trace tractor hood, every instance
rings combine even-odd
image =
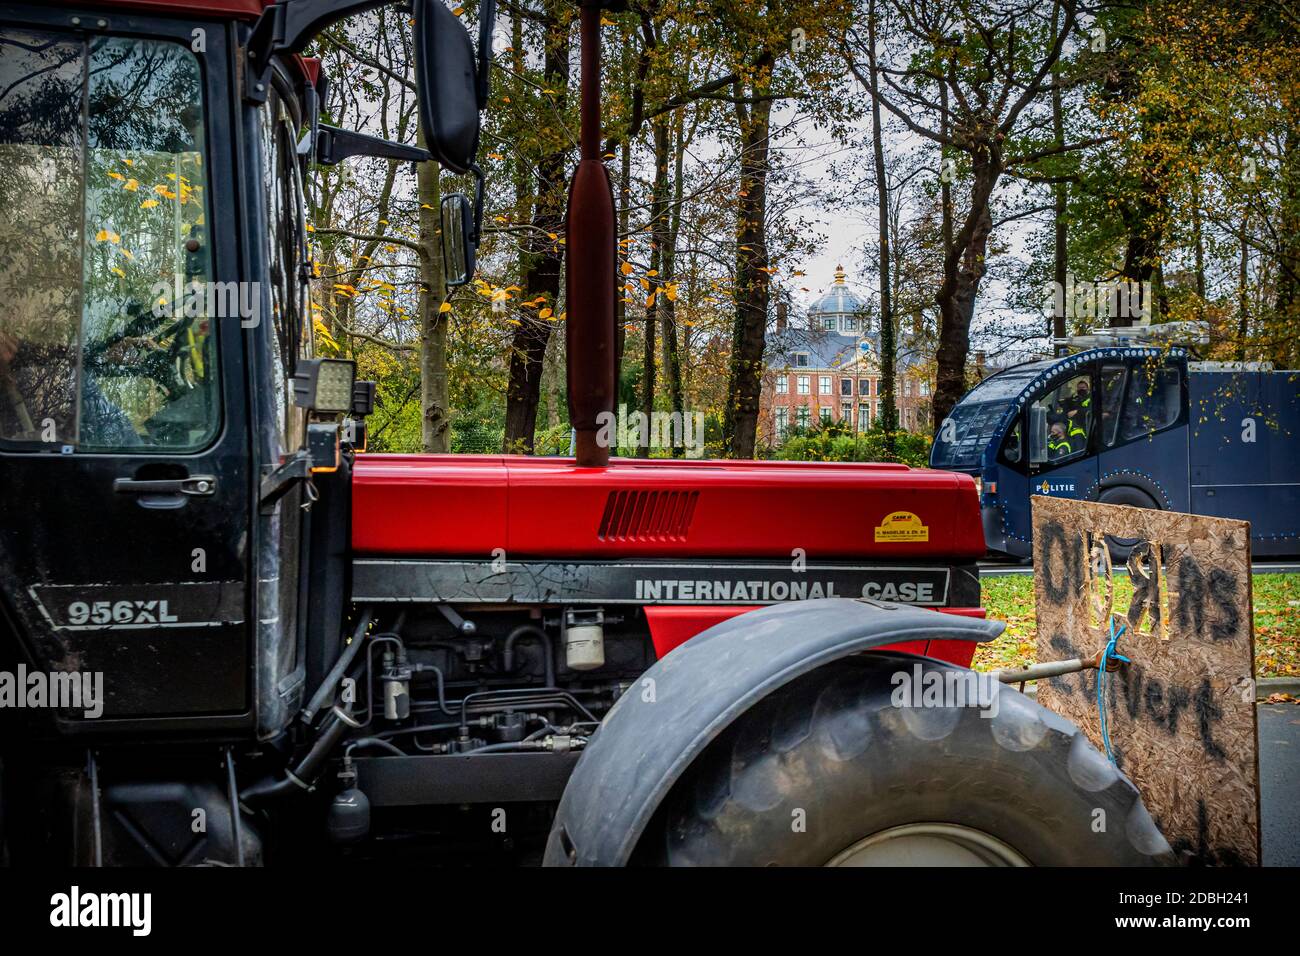
[[[762,557],[773,559],[820,559],[872,557],[913,561],[972,561],[986,554],[974,481],[966,475],[909,468],[904,465],[739,461],[615,460],[605,467],[577,467],[572,459],[513,456],[396,455],[360,454],[354,467],[352,543],[355,554],[426,556],[489,556],[502,549],[509,558]]]

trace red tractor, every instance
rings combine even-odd
[[[326,25],[384,0],[92,0],[7,4],[0,12],[0,634],[0,845],[11,864],[240,864],[423,857],[581,864],[1160,863],[1171,854],[1132,786],[1074,727],[1014,692],[962,699],[974,647],[1002,631],[980,608],[976,560],[986,552],[971,478],[902,466],[610,459],[599,423],[613,405],[613,221],[608,179],[598,157],[599,3],[583,3],[583,149],[569,201],[567,291],[570,416],[577,435],[575,459],[365,455],[374,385],[356,381],[353,364],[312,355],[303,182],[312,165],[364,154],[440,162],[457,173],[472,172],[488,75],[492,0],[484,0],[478,45],[439,0],[415,0],[413,24],[425,151],[328,126],[318,118],[325,76],[302,51]],[[482,213],[482,175],[477,198],[443,200],[443,242],[451,282],[469,281]]]

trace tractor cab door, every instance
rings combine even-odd
[[[82,672],[102,682],[102,707],[59,713],[81,731],[137,718],[171,717],[174,726],[246,721],[250,706],[250,518],[254,485],[244,381],[244,337],[261,307],[237,277],[229,115],[226,32],[222,25],[114,18],[123,35],[70,29],[66,15],[12,6],[0,26],[0,476],[0,619],[28,670]],[[193,52],[195,31],[204,33],[204,50]]]

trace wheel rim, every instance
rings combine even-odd
[[[1021,867],[1031,865],[1019,852],[995,837],[981,831],[959,825],[943,823],[916,823],[889,828],[861,839],[836,855],[825,865],[838,867],[911,866]]]

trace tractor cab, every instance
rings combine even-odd
[[[466,28],[439,2],[415,3],[416,71],[428,152],[330,127],[319,121],[321,65],[301,55],[312,38],[337,18],[378,5],[364,0],[230,0],[208,3],[153,2],[7,5],[0,26],[0,399],[0,473],[7,503],[0,552],[8,627],[33,666],[115,673],[98,721],[65,714],[67,725],[100,733],[162,718],[173,729],[278,731],[293,711],[310,671],[305,637],[316,589],[335,583],[337,564],[312,554],[331,515],[331,480],[346,503],[347,439],[361,443],[374,388],[356,382],[352,363],[314,357],[304,185],[311,164],[362,154],[438,160],[458,173],[474,169],[479,110],[486,96],[486,33],[477,56]],[[468,280],[477,238],[476,206],[455,194],[443,203],[449,277]],[[326,498],[314,516],[305,507]]]

